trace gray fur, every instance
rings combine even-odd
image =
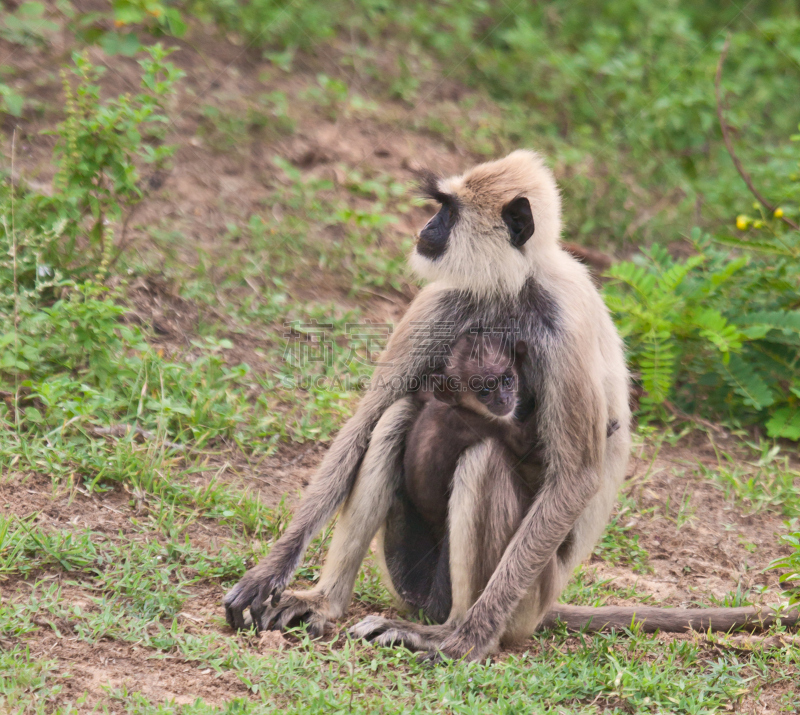
[[[354,634],[426,649],[436,648],[455,658],[481,659],[502,640],[514,640],[532,634],[558,596],[575,565],[588,555],[607,521],[627,463],[630,442],[627,374],[621,343],[605,307],[586,270],[559,246],[560,202],[553,178],[537,154],[517,151],[504,159],[477,167],[463,176],[437,182],[437,189],[456,198],[460,216],[449,237],[446,253],[434,263],[416,255],[412,264],[433,282],[421,291],[400,322],[373,377],[372,386],[327,453],[289,528],[264,561],[246,574],[224,599],[230,625],[243,628],[248,606],[258,627],[282,626],[304,616],[318,632],[326,620],[340,617],[348,605],[357,568],[375,531],[391,506],[393,488],[402,484],[402,453],[405,431],[416,415],[404,395],[408,380],[429,371],[428,355],[412,349],[414,323],[453,323],[452,339],[475,327],[517,328],[530,356],[520,374],[521,388],[530,399],[517,412],[527,425],[531,450],[542,456],[534,469],[515,464],[495,440],[470,447],[457,464],[448,512],[452,606],[448,622],[439,626],[421,626],[371,617],[354,627]],[[279,600],[311,539],[345,502],[320,584],[308,594],[291,593]],[[507,201],[522,196],[529,200],[536,228],[532,237],[521,247],[511,246],[500,214]],[[609,438],[606,431],[613,420],[620,426]]]

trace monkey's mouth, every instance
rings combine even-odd
[[[431,260],[435,260],[441,257],[445,252],[447,245],[447,241],[437,240],[430,237],[426,236],[424,231],[418,235],[415,247],[416,252],[425,258]]]

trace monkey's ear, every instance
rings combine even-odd
[[[515,362],[519,363],[527,356],[528,352],[527,343],[523,340],[518,340],[514,347]]]
[[[508,203],[504,206],[501,212],[501,216],[509,231],[511,244],[517,248],[521,248],[534,233],[534,222],[529,201],[525,196],[519,196]]]

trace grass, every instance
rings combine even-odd
[[[623,497],[621,500],[622,506],[612,518],[607,527],[596,549],[597,556],[610,563],[629,566],[639,573],[646,573],[651,570],[648,551],[639,542],[639,535],[632,531],[633,523],[629,521],[632,514],[633,503]]]
[[[388,693],[395,708],[410,712],[519,712],[551,712],[553,708],[569,708],[569,712],[596,712],[598,701],[606,712],[658,712],[665,709],[689,713],[713,712],[755,688],[757,671],[768,668],[772,678],[789,677],[794,660],[781,664],[774,652],[754,653],[749,657],[709,658],[702,644],[685,641],[664,642],[635,633],[574,637],[557,631],[532,640],[526,652],[510,656],[492,666],[455,664],[433,670],[419,666],[407,651],[366,647],[360,643],[340,640],[335,647],[309,641],[302,631],[296,632],[295,646],[266,658],[252,638],[209,632],[199,633],[189,620],[175,617],[185,602],[185,589],[191,582],[165,551],[144,546],[135,557],[123,560],[114,571],[93,582],[88,607],[72,605],[57,584],[34,584],[25,607],[5,607],[2,612],[3,634],[34,631],[33,617],[60,636],[90,642],[106,639],[135,643],[155,657],[168,651],[197,669],[210,668],[212,672],[234,671],[251,696],[229,702],[226,711],[311,713],[351,709],[355,712],[371,712],[385,706]],[[58,679],[51,664],[15,652],[14,668],[4,677],[15,686],[1,691],[10,706],[25,692],[25,704],[34,707],[42,689],[57,693]],[[168,712],[203,712],[211,708],[199,699],[189,710],[167,703],[157,706],[141,695],[134,698],[134,712],[147,712],[158,706]],[[167,567],[156,577],[143,577],[141,567],[154,558],[161,558]],[[134,696],[120,692],[109,696],[108,704],[116,708],[118,699]],[[69,573],[72,599],[76,599],[74,575]],[[558,658],[558,666],[553,673],[552,658]]]
[[[780,446],[767,443],[748,445],[755,459],[751,461],[743,461],[715,446],[718,464],[715,468],[700,464],[701,473],[716,483],[724,492],[727,498],[746,508],[752,514],[768,508],[779,509],[786,517],[797,517],[800,513],[800,473],[791,466],[787,455],[780,455]]]
[[[387,707],[387,694],[395,711],[414,712],[551,712],[559,707],[571,712],[596,712],[598,702],[604,711],[613,713],[674,711],[690,713],[713,712],[756,688],[757,672],[768,669],[772,679],[790,678],[792,662],[782,664],[775,653],[754,653],[745,659],[735,655],[710,659],[702,646],[688,641],[661,642],[635,633],[574,638],[557,632],[533,639],[525,653],[513,655],[492,666],[455,664],[432,670],[417,665],[412,655],[401,650],[375,649],[347,640],[334,647],[312,643],[299,631],[293,648],[267,657],[257,651],[251,638],[194,634],[177,620],[141,626],[130,593],[117,597],[94,598],[89,611],[65,605],[54,587],[40,592],[35,588],[32,602],[40,620],[56,619],[60,633],[93,642],[100,638],[128,640],[151,651],[154,657],[167,650],[198,670],[209,667],[214,674],[233,670],[250,695],[229,702],[224,711],[309,713],[346,710],[368,712]],[[26,692],[25,704],[34,706],[43,689],[58,690],[51,664],[18,654],[11,672],[18,693]],[[156,705],[134,691],[111,693],[107,702],[112,708],[124,703],[135,712],[216,712],[199,698],[190,708],[168,703]],[[13,624],[23,629],[32,608],[14,613]],[[15,691],[5,690],[6,704],[15,704]],[[149,594],[141,602],[146,605],[154,602]],[[558,668],[553,673],[552,658],[558,658]],[[120,599],[127,599],[128,608],[120,607]]]
[[[0,608],[0,639],[15,643],[0,688],[3,705],[37,711],[53,700],[66,703],[60,712],[81,711],[81,703],[58,697],[64,682],[63,668],[44,655],[39,644],[46,633],[88,644],[103,642],[128,643],[141,653],[139,668],[158,668],[158,659],[189,665],[192,673],[233,674],[244,692],[226,703],[223,711],[310,713],[345,710],[368,713],[383,709],[408,712],[605,712],[721,712],[744,697],[756,697],[766,684],[793,683],[800,655],[796,650],[734,651],[710,651],[702,638],[666,640],[635,632],[612,635],[570,635],[559,630],[546,633],[492,664],[451,664],[443,668],[423,668],[405,650],[377,649],[333,634],[333,644],[309,641],[301,628],[289,635],[280,652],[265,651],[254,636],[230,634],[217,607],[221,593],[262,553],[287,519],[286,512],[265,510],[255,498],[209,478],[205,485],[187,485],[197,468],[169,471],[170,457],[163,455],[157,466],[99,480],[93,488],[54,481],[50,489],[37,490],[68,520],[72,511],[122,489],[127,499],[113,501],[117,526],[105,531],[50,526],[36,513],[24,518],[11,515],[0,520],[0,573],[13,584],[4,588]],[[605,561],[647,571],[647,555],[625,521],[636,505],[625,501],[596,551]],[[565,602],[598,606],[621,599],[654,604],[653,597],[633,586],[619,587],[582,568],[564,594]],[[151,692],[136,692],[136,686],[109,690],[103,700],[107,707],[134,712],[216,712],[217,705],[198,698],[191,706],[155,701]],[[369,559],[358,578],[355,593],[358,603],[383,610],[391,604]],[[305,563],[298,573],[300,588],[315,581],[329,530],[311,546]],[[127,459],[144,458],[152,448],[123,441]],[[738,591],[720,602],[725,605],[742,605],[748,596]],[[32,482],[26,478],[5,479],[18,493]],[[204,548],[209,530],[216,546]]]

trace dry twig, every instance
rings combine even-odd
[[[726,434],[724,429],[719,425],[695,415],[691,415],[685,412],[669,401],[665,399],[662,404],[673,416],[680,420],[694,423],[722,435]]]
[[[717,68],[715,80],[716,108],[725,146],[740,176],[756,199],[773,215],[778,207],[769,202],[758,190],[754,185],[751,178],[744,168],[735,152],[730,134],[730,129],[724,118],[721,93],[721,84],[723,67],[730,45],[730,33],[727,37],[721,53]],[[782,221],[796,231],[800,231],[800,226],[786,216],[779,216]]]

